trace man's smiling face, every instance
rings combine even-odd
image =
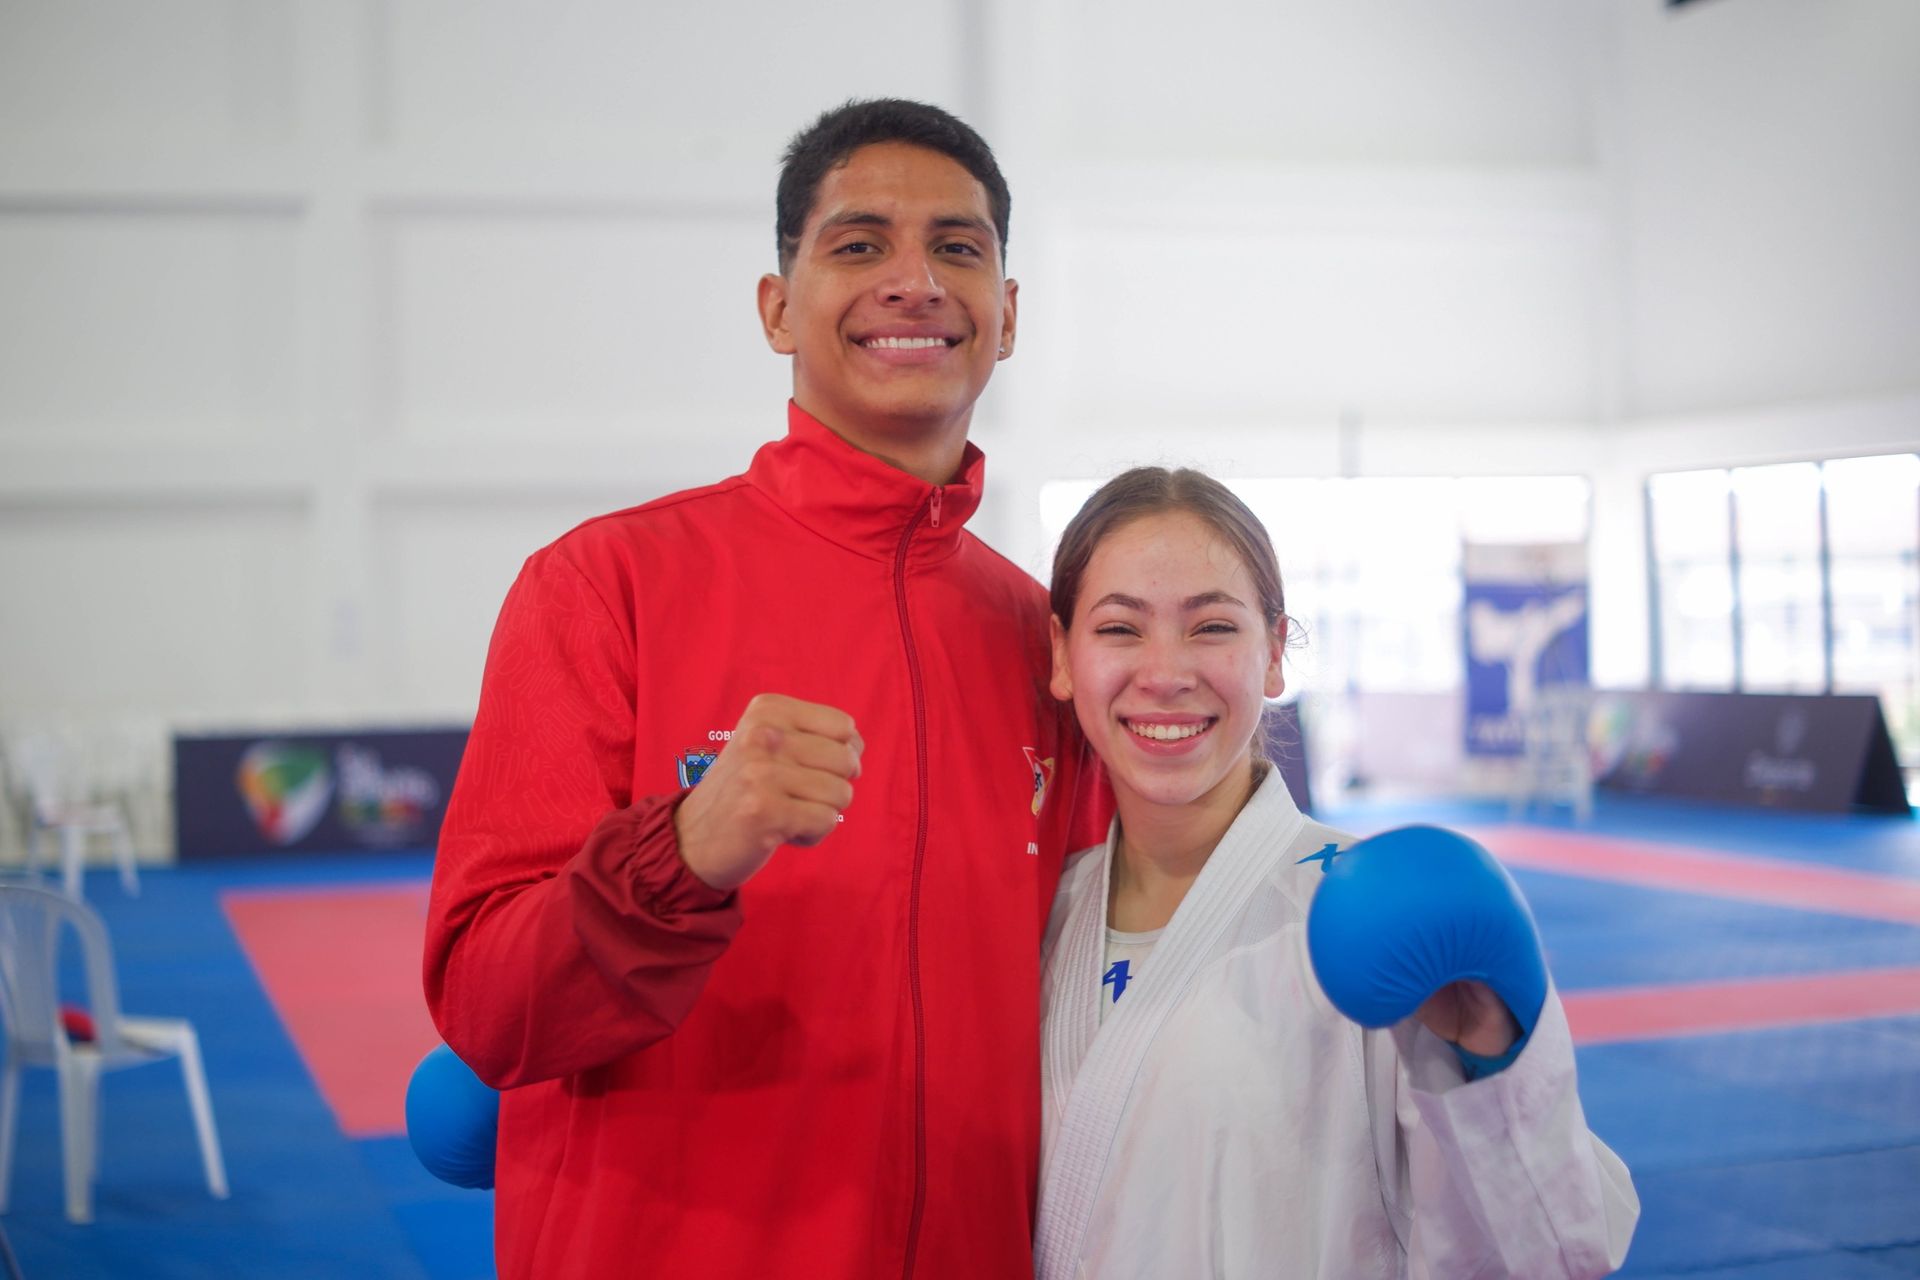
[[[799,406],[857,446],[915,472],[918,457],[959,457],[976,399],[1013,343],[1017,284],[1005,278],[986,190],[961,164],[938,152],[899,142],[863,146],[823,179],[791,264],[784,274],[766,276],[760,284],[760,309],[772,349],[794,357],[794,398]]]

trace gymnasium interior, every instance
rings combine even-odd
[[[585,519],[738,473],[785,425],[789,362],[769,352],[755,310],[781,152],[792,132],[845,99],[903,95],[950,108],[990,140],[1014,192],[1006,270],[1020,281],[1020,338],[971,420],[989,480],[969,529],[1043,583],[1064,524],[1101,480],[1138,463],[1199,467],[1229,482],[1273,534],[1294,622],[1273,751],[1312,816],[1359,835],[1425,822],[1468,833],[1506,866],[1529,902],[1573,1032],[1587,1123],[1630,1167],[1643,1211],[1622,1276],[1858,1280],[1920,1275],[1920,625],[1920,5],[1908,0],[1133,0],[932,0],[912,6],[734,0],[671,8],[591,0],[0,0],[0,885],[40,884],[76,906],[53,975],[71,1037],[100,1009],[83,941],[105,942],[120,1008],[163,1047],[103,1079],[89,1137],[61,1110],[54,1073],[23,1058],[0,1191],[1,1277],[491,1278],[494,1195],[435,1180],[405,1138],[408,1075],[438,1039],[421,992],[421,947],[435,836],[473,716],[494,619],[525,557]],[[96,1145],[84,1205],[69,1194],[65,1157]]]

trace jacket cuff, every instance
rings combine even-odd
[[[629,879],[635,900],[652,906],[654,913],[663,918],[718,911],[734,906],[736,893],[717,890],[698,878],[680,857],[674,820],[678,809],[690,792],[684,790],[667,795],[637,798],[628,808],[607,814],[588,843],[612,861],[603,870]]]

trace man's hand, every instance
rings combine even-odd
[[[697,878],[717,890],[730,891],[754,875],[782,843],[810,847],[831,833],[853,797],[852,780],[859,776],[863,743],[850,716],[835,708],[775,694],[760,694],[750,702],[723,749],[675,813],[675,826],[681,857]]]

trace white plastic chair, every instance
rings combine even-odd
[[[1538,686],[1528,704],[1517,711],[1523,727],[1523,753],[1518,761],[1509,801],[1509,817],[1516,821],[1528,815],[1536,803],[1568,806],[1579,824],[1591,821],[1594,783],[1588,733],[1592,695],[1585,685],[1554,684]]]
[[[90,906],[49,889],[25,885],[0,885],[0,1013],[5,1021],[6,1061],[0,1072],[0,1211],[5,1211],[9,1189],[21,1070],[28,1066],[51,1067],[58,1075],[67,1218],[74,1223],[90,1222],[99,1151],[99,1078],[107,1070],[179,1058],[209,1190],[217,1198],[227,1198],[228,1186],[196,1033],[187,1020],[127,1016],[120,1013],[110,945],[104,924]],[[94,1038],[75,1042],[62,1027],[57,977],[61,925],[71,926],[80,943]]]
[[[138,875],[131,832],[125,809],[119,801],[83,799],[62,762],[60,753],[50,741],[35,737],[19,740],[10,751],[12,770],[28,811],[27,851],[29,868],[37,877],[42,864],[42,836],[50,831],[58,835],[64,892],[77,899],[83,896],[82,874],[92,837],[108,836],[117,860],[122,888],[131,896],[139,893]]]

